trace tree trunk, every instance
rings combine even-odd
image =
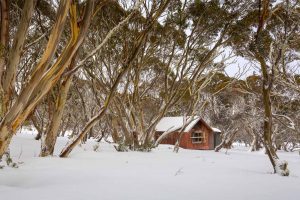
[[[0,19],[0,26],[1,24],[0,33],[0,86],[1,84],[0,91],[0,96],[2,100],[4,95],[2,83],[2,78],[6,64],[7,64],[7,54],[8,46],[9,26],[9,9],[8,0],[0,0],[0,14],[1,12]],[[1,100],[0,111],[0,117],[3,117],[5,113],[3,110],[3,103]]]
[[[4,155],[7,150],[13,135],[11,134],[10,133],[8,129],[7,128],[1,131],[1,135],[6,135],[6,137],[2,138],[0,138],[0,159],[1,159],[3,155]]]
[[[222,142],[219,145],[215,147],[215,152],[219,152],[222,148],[227,148],[228,150],[231,146],[234,138],[238,131],[237,130],[231,133],[227,133],[225,134],[223,140],[222,138]]]
[[[34,111],[30,117],[31,120],[35,128],[38,132],[38,133],[35,138],[35,140],[37,140],[41,139],[41,138],[43,131],[43,126],[41,125],[39,125],[38,120],[36,117]]]
[[[116,119],[113,117],[112,116],[111,127],[112,125],[111,130],[111,134],[113,142],[117,144],[120,144],[121,138],[119,136],[117,128],[118,127],[117,124],[117,119]]]
[[[0,156],[2,156],[13,135],[40,101],[57,82],[65,70],[69,65],[71,60],[75,53],[82,43],[88,28],[92,14],[91,10],[93,9],[94,1],[91,0],[87,2],[82,23],[82,28],[79,30],[77,18],[77,9],[75,4],[70,5],[71,1],[61,1],[57,13],[58,13],[58,17],[54,25],[45,51],[40,62],[33,73],[26,87],[23,89],[13,105],[3,119],[0,125]],[[72,36],[68,44],[60,56],[53,65],[49,68],[51,61],[58,45],[58,43],[70,6],[71,24]]]
[[[45,138],[42,142],[41,151],[40,156],[43,157],[51,155],[53,155],[54,147],[59,133],[59,129],[65,105],[66,102],[69,89],[72,82],[73,75],[67,77],[63,80],[58,92],[57,97],[55,104],[55,108],[52,115],[51,121],[47,129],[46,133]],[[73,59],[74,60],[75,56]]]
[[[283,175],[287,177],[289,173],[287,169],[287,164],[284,165],[282,169],[278,168],[279,157],[277,155],[272,143],[272,112],[271,101],[270,97],[271,89],[270,76],[267,71],[268,70],[267,66],[265,62],[261,62],[261,66],[263,74],[263,87],[262,91],[264,108],[264,132],[263,136],[264,144],[266,151],[267,154],[273,167],[274,173],[278,173]]]
[[[25,1],[25,3],[22,11],[22,15],[19,26],[18,26],[16,34],[13,41],[12,47],[9,52],[7,67],[6,68],[3,79],[3,91],[2,108],[3,114],[7,112],[11,105],[13,95],[15,91],[15,83],[17,67],[19,63],[23,49],[24,44],[29,25],[30,25],[30,20],[32,15],[34,11],[36,0],[33,0],[29,1]]]
[[[76,89],[81,101],[82,106],[84,115],[85,123],[88,123],[89,122],[89,118],[87,110],[86,105],[84,98],[82,94],[77,86],[75,86],[75,90]],[[87,134],[84,138],[83,136],[82,143],[85,143],[89,137]],[[90,130],[90,134],[92,129],[92,127]]]
[[[253,134],[253,139],[250,145],[249,151],[253,152],[254,151],[258,151],[259,149],[259,142],[257,136],[258,135]]]
[[[269,13],[270,0],[259,0],[259,18],[255,43],[255,48],[254,52],[256,60],[260,63],[261,70],[262,74],[262,95],[264,110],[264,122],[263,139],[263,143],[267,154],[273,167],[274,173],[280,174],[284,176],[289,176],[289,171],[287,168],[287,162],[280,162],[280,161],[272,144],[272,136],[273,132],[272,128],[272,115],[271,92],[275,76],[274,71],[274,65],[270,67],[267,63],[264,56],[265,50],[261,47],[263,47],[263,39],[262,32],[265,26],[266,21],[268,17]],[[281,54],[277,55],[281,57]]]
[[[63,125],[61,129],[61,134],[60,135],[61,137],[65,137],[65,134],[68,129],[69,128],[70,128],[71,115],[69,112],[67,119],[65,123],[63,123]]]

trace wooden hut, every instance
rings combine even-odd
[[[221,141],[220,135],[221,131],[208,125],[201,117],[195,116],[193,118],[189,117],[184,118],[183,116],[178,117],[166,117],[162,118],[160,122],[157,124],[156,128],[155,139],[157,140],[164,132],[172,132],[159,143],[162,144],[169,144],[174,145],[178,138],[180,130],[183,129],[183,134],[179,146],[186,149],[207,150],[211,150],[215,148]]]

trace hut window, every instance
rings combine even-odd
[[[191,137],[192,143],[203,143],[204,141],[204,133],[199,131],[195,131],[194,133],[193,131]]]

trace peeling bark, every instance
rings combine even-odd
[[[20,126],[25,120],[34,108],[35,107],[31,105],[36,105],[38,101],[29,101],[33,91],[39,84],[43,74],[48,68],[49,65],[56,50],[59,39],[62,32],[63,28],[67,15],[70,5],[70,1],[62,1],[58,10],[56,23],[54,24],[47,46],[46,50],[43,55],[40,62],[35,69],[27,86],[23,89],[13,105],[7,112],[1,122],[0,127],[0,158],[4,154],[13,136],[17,130]],[[24,115],[23,111],[29,107],[28,102],[30,102],[31,106]],[[44,91],[45,93],[48,91]]]
[[[0,29],[0,98],[2,99],[4,94],[3,87],[3,82],[2,78],[7,62],[8,46],[9,18],[9,11],[8,0],[1,0],[0,3],[0,22],[1,26]],[[2,109],[3,102],[1,100],[0,111],[0,117],[3,117],[5,113]]]
[[[17,67],[20,61],[27,32],[29,27],[30,21],[31,18],[34,11],[35,3],[36,5],[36,0],[31,0],[33,1],[25,1],[25,3],[22,12],[22,16],[16,34],[14,38],[12,47],[9,52],[7,67],[6,67],[3,79],[3,91],[2,108],[2,112],[5,113],[7,112],[11,105],[11,103],[14,92],[15,83]]]
[[[43,140],[42,143],[40,156],[43,157],[51,155],[53,155],[53,153],[57,137],[58,137],[60,125],[67,98],[67,96],[70,86],[71,85],[73,76],[72,75],[67,77],[63,80],[63,81],[60,87],[59,91],[55,104],[55,109],[54,109],[50,123],[47,129]]]

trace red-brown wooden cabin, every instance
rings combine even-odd
[[[175,130],[159,143],[161,144],[169,144],[173,145],[176,143],[179,133],[183,126],[185,126],[181,140],[179,146],[185,149],[207,150],[211,150],[215,148],[221,141],[220,135],[221,131],[218,129],[211,127],[201,118],[195,115],[192,119],[188,117],[185,120],[186,122],[190,122],[184,125],[184,117],[166,117],[162,118],[160,122],[157,124],[156,129],[155,138],[156,140],[165,132],[172,130]]]

